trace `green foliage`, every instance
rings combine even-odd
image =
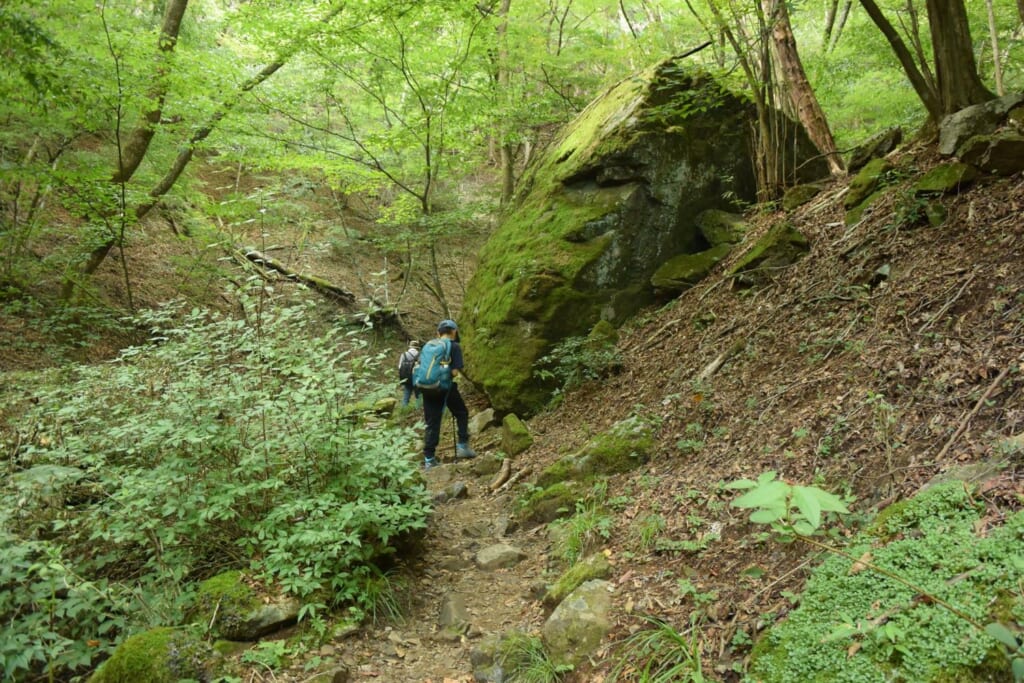
[[[707,679],[703,674],[701,627],[700,616],[693,614],[689,628],[682,631],[677,630],[665,621],[646,615],[640,615],[652,627],[638,631],[622,643],[616,657],[617,661],[610,674],[609,683],[625,680],[632,680],[641,683],[704,683]]]
[[[615,519],[593,498],[577,502],[575,514],[570,517],[553,522],[549,525],[556,539],[552,553],[571,566],[591,551],[600,541],[609,539]]]
[[[613,344],[603,343],[587,336],[576,336],[567,338],[558,344],[547,354],[537,360],[535,373],[542,381],[553,381],[559,386],[558,392],[567,392],[577,388],[589,381],[595,381],[608,377],[614,370],[622,365],[623,359],[617,348]]]
[[[733,507],[754,509],[750,517],[751,522],[771,525],[773,531],[784,538],[791,538],[794,534],[808,536],[820,533],[824,513],[848,514],[849,510],[840,498],[817,487],[796,485],[777,479],[777,473],[771,471],[761,474],[756,481],[745,479],[729,483],[726,488],[748,491],[732,502]]]
[[[558,665],[551,660],[540,638],[516,632],[511,634],[507,640],[502,643],[498,659],[507,675],[510,683],[559,683],[574,667],[567,665]]]
[[[757,643],[750,675],[767,683],[791,680],[853,682],[895,680],[939,681],[956,680],[1004,680],[1020,657],[1013,631],[997,622],[1024,621],[1024,605],[1019,596],[1019,583],[1024,577],[1024,558],[1019,551],[1024,534],[1024,513],[1016,512],[1001,526],[979,537],[976,528],[982,513],[960,481],[930,488],[899,507],[879,526],[899,533],[880,542],[877,536],[867,533],[854,538],[846,551],[835,551],[813,574],[796,610]],[[1010,660],[998,651],[1004,645],[1009,650]]]
[[[265,640],[258,643],[243,653],[241,659],[242,663],[255,664],[271,670],[281,669],[287,662],[287,658],[290,654],[287,641],[281,640]]]
[[[6,544],[21,561],[5,564],[6,585],[33,585],[33,591],[6,595],[3,656],[19,666],[44,662],[59,668],[89,661],[78,634],[97,639],[101,651],[131,623],[178,623],[186,597],[184,580],[210,574],[213,567],[248,565],[264,579],[297,596],[325,595],[331,604],[380,604],[366,597],[371,564],[394,551],[396,542],[425,528],[430,500],[410,454],[416,450],[412,431],[387,428],[371,411],[354,408],[391,392],[374,380],[377,361],[341,329],[316,330],[311,309],[296,307],[273,312],[259,298],[244,305],[249,323],[195,309],[176,320],[169,309],[145,314],[138,321],[150,330],[153,343],[125,351],[116,363],[69,369],[59,385],[38,388],[35,408],[14,425],[20,432],[47,435],[22,448],[10,462],[4,491]],[[100,630],[89,619],[105,612],[111,616]],[[46,653],[25,645],[37,641],[49,645]],[[73,587],[67,598],[59,588]]]

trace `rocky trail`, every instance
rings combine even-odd
[[[541,602],[549,544],[541,526],[528,530],[518,528],[511,515],[511,495],[507,490],[494,493],[489,489],[501,464],[496,458],[483,455],[472,461],[447,462],[424,474],[436,504],[417,564],[401,574],[408,583],[396,582],[396,597],[404,614],[402,619],[382,617],[378,623],[307,653],[306,660],[271,677],[267,672],[253,672],[253,681],[313,681],[334,683],[364,681],[387,683],[467,683],[474,680],[474,663],[486,668],[472,652],[488,635],[513,631],[537,632],[545,617]],[[317,668],[307,670],[310,660],[321,659]]]

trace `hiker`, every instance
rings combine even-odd
[[[468,445],[468,410],[454,380],[463,368],[463,358],[461,348],[457,341],[458,327],[453,320],[447,319],[440,322],[437,329],[437,338],[426,343],[420,352],[420,361],[414,376],[414,383],[419,389],[423,404],[424,419],[426,426],[424,437],[424,469],[428,470],[438,464],[435,453],[439,440],[443,412],[446,406],[455,418],[457,429],[456,459],[468,459],[476,457],[476,453]]]
[[[403,391],[403,397],[401,403],[403,408],[408,406],[410,400],[414,395],[418,403],[420,395],[413,383],[413,371],[420,353],[420,343],[415,340],[410,340],[408,349],[400,355],[398,367],[398,374]]]

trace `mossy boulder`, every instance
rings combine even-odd
[[[542,639],[552,662],[558,665],[577,665],[584,661],[597,650],[603,638],[611,630],[611,583],[594,579],[582,584],[560,603],[542,627]]]
[[[976,136],[969,139],[958,152],[958,156],[961,161],[976,167],[988,173],[1005,176],[1012,175],[1024,170],[1024,135],[1006,132],[1001,134],[985,136]]]
[[[953,162],[937,166],[929,171],[914,184],[914,193],[919,196],[924,195],[946,194],[960,191],[980,176],[978,169],[971,165],[960,162]]]
[[[915,497],[884,509],[870,528],[843,547],[847,556],[832,555],[814,570],[796,609],[762,636],[754,650],[749,671],[750,679],[771,683],[797,680],[810,682],[904,680],[925,683],[1010,680],[1009,661],[993,639],[939,602],[951,604],[978,624],[1024,620],[1024,601],[1020,598],[1019,583],[1024,577],[1020,561],[1021,541],[1024,537],[1024,512],[1008,512],[1000,525],[972,488],[957,480],[929,488]],[[854,567],[854,560],[868,555],[871,563],[925,590],[927,596],[866,566]]]
[[[527,450],[533,443],[533,438],[525,424],[514,414],[507,414],[502,421],[502,437],[501,441],[503,450],[509,457],[517,455]]]
[[[681,254],[671,259],[658,268],[651,278],[651,284],[657,290],[665,292],[682,291],[688,289],[706,277],[715,266],[733,250],[733,244],[723,244],[694,254]]]
[[[207,624],[211,624],[218,636],[226,640],[243,641],[255,641],[265,635],[296,622],[301,604],[293,598],[279,595],[262,595],[246,582],[243,574],[238,571],[228,571],[200,583],[192,610],[193,616]]]
[[[696,218],[696,224],[701,234],[710,246],[729,245],[739,243],[747,233],[749,227],[742,215],[717,209],[710,209],[700,213]]]
[[[534,374],[535,362],[566,338],[583,336],[602,318],[617,325],[656,299],[649,280],[659,265],[679,253],[699,253],[710,246],[693,219],[708,208],[734,209],[733,200],[754,201],[755,175],[749,152],[753,108],[747,99],[726,91],[707,74],[688,70],[679,62],[670,59],[616,84],[590,104],[574,121],[565,126],[523,173],[511,210],[481,250],[478,266],[468,285],[463,307],[462,336],[472,375],[499,413],[513,412],[528,417],[544,406],[557,386],[555,380],[542,381]],[[824,164],[785,163],[786,168],[803,168],[812,180],[828,174]],[[815,155],[812,145],[797,145],[805,159]],[[807,140],[787,123],[797,140]]]
[[[939,152],[946,156],[955,154],[966,141],[975,136],[992,134],[1006,122],[1011,113],[1024,102],[1024,92],[1017,92],[976,105],[967,107],[943,119],[939,128]]]
[[[112,656],[97,669],[89,679],[89,683],[175,683],[181,680],[212,681],[214,672],[221,663],[217,651],[196,634],[185,630],[164,627],[149,630],[129,637],[116,648]]]
[[[768,279],[772,271],[791,265],[804,256],[811,249],[807,238],[788,222],[782,222],[771,227],[729,270],[728,274],[736,278],[737,282],[744,285],[756,285],[762,283]]]
[[[851,151],[847,167],[850,172],[860,169],[874,159],[885,157],[901,143],[903,134],[902,128],[895,126],[879,132],[870,137]]]
[[[606,579],[611,575],[612,567],[604,553],[594,553],[575,564],[560,576],[557,581],[546,590],[543,599],[544,604],[550,607],[554,607],[561,603],[564,599],[586,581],[597,579]]]
[[[608,430],[595,436],[577,453],[561,458],[541,472],[536,483],[542,488],[568,481],[587,481],[597,476],[606,476],[630,471],[647,462],[654,448],[654,431],[652,423],[633,415],[617,423]]]
[[[588,336],[588,341],[592,344],[600,346],[613,346],[618,343],[619,335],[617,328],[610,322],[606,320],[600,320],[591,330]]]
[[[844,208],[849,210],[859,206],[882,185],[885,175],[893,169],[893,165],[885,159],[875,159],[865,165],[850,182],[848,191],[844,199]]]
[[[581,500],[584,492],[581,486],[575,482],[569,481],[562,481],[534,491],[522,501],[517,514],[518,519],[524,524],[534,526],[548,523],[560,518],[573,514],[577,501]]]
[[[813,184],[802,184],[787,189],[784,194],[782,200],[782,208],[786,211],[791,211],[805,204],[818,195],[823,189],[824,185]]]

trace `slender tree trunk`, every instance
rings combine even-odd
[[[861,4],[872,20],[887,39],[903,68],[915,91],[927,110],[930,119],[937,123],[943,115],[941,102],[938,93],[930,87],[914,60],[913,56],[894,28],[873,0],[860,0]]]
[[[510,86],[511,82],[508,47],[507,40],[508,16],[510,10],[511,0],[502,0],[497,13],[500,18],[497,30],[498,49],[497,58],[497,82],[499,98],[507,99],[510,95]],[[514,175],[515,153],[513,146],[509,139],[509,133],[506,122],[502,121],[499,127],[499,152],[501,179],[501,193],[500,204],[503,208],[508,205],[513,195],[514,189]]]
[[[837,24],[832,33],[832,37],[827,47],[827,51],[833,50],[838,42],[841,36],[851,12],[854,0],[843,0],[843,4],[838,19]]]
[[[1024,0],[1018,0],[1016,2],[1019,15],[1022,23],[1024,23]]]
[[[937,83],[941,113],[947,115],[969,106],[993,99],[994,95],[985,87],[980,78],[975,60],[966,10],[963,0],[925,0],[931,32]]]
[[[993,0],[986,0],[987,12],[991,45],[993,52],[993,66],[996,89],[996,94],[1000,96],[1005,95],[1002,70],[1000,50],[999,49],[998,34],[993,5]]]
[[[122,187],[122,202],[124,186],[132,177],[144,158],[154,136],[162,114],[162,108],[167,90],[166,75],[166,62],[176,44],[183,16],[189,0],[170,0],[165,12],[158,43],[160,58],[155,74],[154,83],[148,94],[154,106],[143,114],[142,120],[129,135],[127,141],[123,146],[119,144],[117,168],[110,181]],[[85,278],[95,272],[115,245],[123,239],[123,234],[110,236],[104,243],[92,250],[80,273]],[[69,302],[76,291],[77,279],[69,274],[62,287],[62,298]],[[127,207],[122,206],[121,211],[126,211]],[[122,221],[127,220],[126,216],[122,215]]]
[[[821,153],[825,156],[832,174],[836,176],[842,175],[845,171],[825,115],[808,80],[800,59],[789,18],[785,0],[767,0],[767,17],[779,66],[784,76],[787,93],[800,120],[812,141]]]
[[[147,100],[153,103],[153,107],[143,115],[143,119],[129,135],[122,151],[119,167],[111,180],[115,183],[128,182],[142,161],[154,136],[162,114],[162,109],[167,91],[167,68],[166,63],[176,44],[183,16],[187,8],[188,0],[171,0],[167,6],[162,25],[158,46],[160,54],[159,61],[152,87],[147,95]]]
[[[822,46],[827,49],[831,42],[831,35],[834,27],[840,0],[829,0],[826,9],[825,23],[822,42]]]

